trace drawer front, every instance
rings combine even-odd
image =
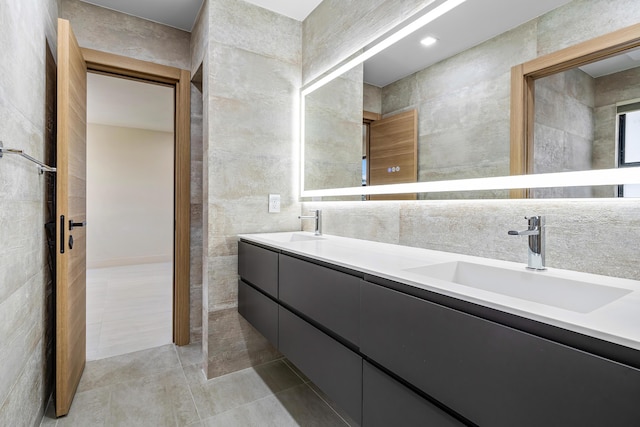
[[[370,427],[386,427],[390,426],[417,427],[429,426],[448,427],[463,427],[465,424],[450,415],[402,384],[364,360],[363,365],[363,426]]]
[[[392,290],[362,281],[361,298],[361,352],[472,422],[482,426],[640,426],[640,372],[635,369],[544,339]]]
[[[316,385],[321,389],[356,421],[360,424],[362,417],[362,358],[337,341],[325,334],[285,308],[280,307],[279,318],[279,350]]]
[[[259,288],[276,299],[278,296],[278,253],[253,245],[240,241],[238,244],[238,273],[244,280]]]
[[[251,286],[240,280],[238,282],[238,312],[276,348],[278,347],[278,304]]]
[[[357,346],[359,342],[359,298],[360,278],[285,255],[280,255],[280,270],[279,299],[301,313]]]

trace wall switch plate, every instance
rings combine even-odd
[[[268,212],[271,213],[279,213],[280,211],[280,207],[281,203],[280,196],[279,194],[269,194],[269,199]]]

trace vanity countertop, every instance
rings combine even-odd
[[[368,274],[488,307],[635,349],[640,351],[640,281],[552,268],[542,271],[531,272],[525,269],[525,264],[425,249],[329,235],[323,235],[317,238],[310,232],[283,232],[279,233],[245,234],[238,236],[242,240],[270,247],[278,250]],[[618,288],[624,295],[607,304],[588,312],[580,312],[489,291],[448,281],[436,279],[420,273],[420,267],[457,261],[482,265],[507,270],[580,282],[612,288]]]

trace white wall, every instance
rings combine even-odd
[[[167,262],[172,260],[173,242],[173,181],[174,139],[172,133],[94,124],[88,124],[87,132],[87,268],[95,268],[156,262]]]

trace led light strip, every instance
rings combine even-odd
[[[300,180],[301,197],[305,197],[304,177],[305,173],[304,169],[305,123],[305,96],[328,83],[354,67],[362,63],[408,35],[423,27],[466,1],[467,0],[447,0],[411,23],[383,40],[379,43],[344,64],[312,84],[301,91],[300,102]],[[366,194],[360,192],[352,194]],[[365,193],[368,194],[381,194],[379,193]]]
[[[580,171],[508,176],[412,183],[340,188],[323,190],[305,190],[301,192],[301,197],[345,196],[393,194],[436,192],[465,191],[504,190],[517,189],[559,187],[569,187],[632,184],[640,184],[640,167]]]
[[[362,63],[393,44],[414,32],[448,12],[466,1],[467,0],[449,0],[436,7],[418,19],[394,33],[382,41],[344,64],[319,80],[302,90],[301,94],[304,96],[312,92],[338,77],[345,72]]]

